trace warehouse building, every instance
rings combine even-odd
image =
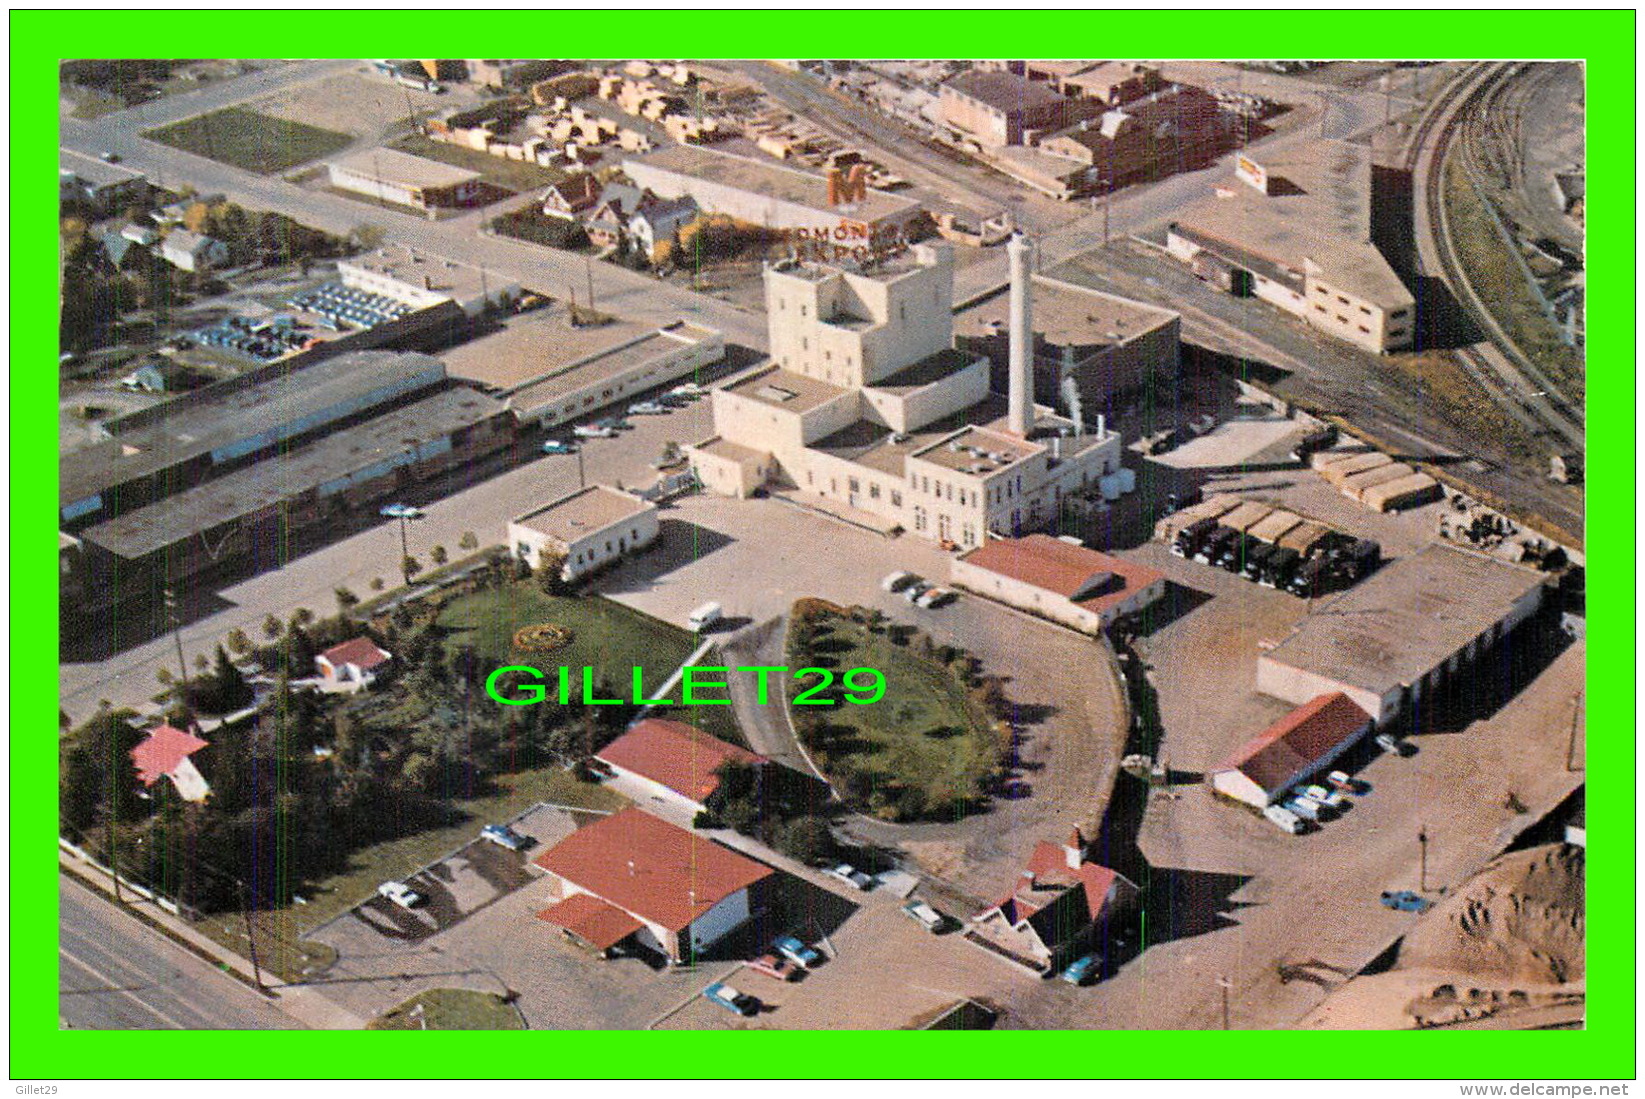
[[[1280,799],[1291,788],[1324,771],[1373,728],[1371,717],[1344,693],[1336,692],[1313,699],[1280,719],[1242,747],[1207,776],[1214,791],[1262,810]]]
[[[603,955],[631,942],[664,955],[672,964],[688,964],[767,906],[778,876],[773,869],[709,840],[631,807],[581,828],[536,858],[533,864],[545,871],[559,899],[537,917],[562,929],[570,938]]]
[[[198,485],[329,430],[336,430],[361,416],[441,386],[447,378],[441,361],[419,353],[360,351],[302,363],[286,360],[196,390],[184,400],[168,402],[108,421],[100,428],[108,439],[60,458],[60,520],[71,530],[101,522]]]
[[[683,378],[691,378],[725,357],[724,334],[715,329],[678,321],[656,329],[648,329],[543,372],[540,376],[505,391],[504,395],[518,418],[547,427],[568,423],[580,416]]]
[[[1415,300],[1397,269],[1372,241],[1370,215],[1373,176],[1368,152],[1340,143],[1261,164],[1243,155],[1237,158],[1236,177],[1218,186],[1214,195],[1185,207],[1168,227],[1168,252],[1194,267],[1195,273],[1238,296],[1256,296],[1304,320],[1321,331],[1371,351],[1386,352],[1412,347],[1415,328]]]
[[[830,249],[817,255],[821,259],[843,258],[890,242],[917,237],[925,211],[916,201],[866,187],[846,201],[839,201],[838,185],[821,176],[699,146],[680,145],[623,161],[622,168],[636,186],[667,200],[690,196],[704,213],[725,215],[750,224],[789,233],[799,248]]]
[[[1057,269],[1057,278],[1042,273],[1033,275],[1033,399],[1054,407],[1065,400],[1068,379],[1077,386],[1085,418],[1090,422],[1099,414],[1114,417],[1121,406],[1154,387],[1172,387],[1179,373],[1181,339],[1179,314],[1091,289],[1079,282],[1084,266],[1076,260]],[[1009,367],[1008,292],[1002,292],[973,301],[954,316],[955,346],[962,351],[984,355],[990,360],[990,385],[995,392],[1005,392]]]
[[[1122,617],[1137,613],[1164,595],[1167,578],[1155,570],[1043,534],[1032,534],[1022,538],[995,540],[952,560],[949,579],[953,585],[1095,636]]]
[[[282,445],[259,460],[88,527],[81,534],[89,568],[96,577],[149,575],[172,582],[248,561],[258,568],[278,566],[300,551],[298,535],[320,527],[340,515],[382,501],[413,483],[433,478],[490,455],[514,440],[513,420],[502,402],[468,389],[456,388],[434,393],[301,445]]]
[[[1540,608],[1546,589],[1543,573],[1439,543],[1391,563],[1303,619],[1290,636],[1258,658],[1257,690],[1297,705],[1341,691],[1382,727],[1417,709],[1423,699],[1459,675],[1466,675],[1477,660]]]
[[[1009,537],[1057,522],[1065,496],[1084,492],[1121,466],[1121,437],[1105,428],[1100,414],[1093,430],[1033,403],[1028,355],[1032,326],[1032,244],[1012,241],[1012,337],[1006,407],[990,395],[988,359],[953,348],[953,254],[949,244],[927,244],[863,271],[788,262],[767,267],[765,274],[772,363],[712,391],[715,436],[688,450],[701,484],[742,495],[767,481],[883,531],[899,527],[927,539],[966,548],[979,547],[990,532]]]
[[[1105,106],[1100,100],[1064,96],[1045,83],[1009,72],[972,69],[946,82],[939,87],[939,109],[944,123],[985,146],[1028,145],[1037,133],[1059,130],[1101,113]]]
[[[508,543],[515,555],[536,570],[542,564],[544,552],[562,557],[561,579],[569,582],[614,563],[655,541],[659,531],[657,506],[630,493],[602,485],[590,485],[510,521],[507,530]]]
[[[389,245],[357,257],[337,261],[338,274],[345,287],[387,297],[419,309],[426,309],[448,301],[456,303],[468,317],[476,317],[487,309],[510,306],[522,296],[520,284],[491,271],[401,245]]]
[[[480,196],[482,177],[480,173],[388,148],[376,148],[361,152],[327,163],[331,186],[405,206],[426,211],[466,206]]]

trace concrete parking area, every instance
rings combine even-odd
[[[911,1025],[915,1018],[969,996],[988,998],[1011,986],[1037,981],[964,941],[954,930],[936,936],[899,912],[900,899],[890,895],[866,894],[860,909],[819,945],[827,960],[795,981],[781,982],[742,967],[728,971],[715,966],[699,979],[699,989],[722,977],[740,992],[755,996],[763,1005],[755,1015],[744,1019],[698,996],[660,1023],[657,1029],[898,1029]]]
[[[897,622],[919,626],[939,642],[966,648],[979,658],[986,673],[1003,676],[1019,738],[1013,798],[997,798],[989,811],[950,822],[891,825],[853,817],[850,830],[864,841],[902,848],[929,873],[977,899],[1009,882],[1037,841],[1100,819],[1122,753],[1126,721],[1105,648],[1098,641],[969,594],[939,609],[917,608],[879,587],[885,574],[904,569],[945,584],[951,555],[915,537],[887,538],[773,499],[739,500],[694,495],[680,500],[663,513],[661,547],[624,564],[597,583],[602,594],[682,627],[692,609],[711,599],[722,604],[727,622],[711,636],[730,638],[737,630],[786,615],[796,598],[811,596],[878,609]]]

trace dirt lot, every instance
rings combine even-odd
[[[261,112],[375,142],[384,134],[405,130],[409,113],[421,114],[467,105],[478,97],[461,87],[444,96],[397,85],[384,77],[367,74],[363,65],[362,72],[340,75],[286,89],[248,105]]]

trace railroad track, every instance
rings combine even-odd
[[[1552,439],[1555,450],[1584,448],[1584,435],[1580,415],[1552,381],[1508,337],[1472,287],[1449,232],[1449,213],[1445,204],[1445,173],[1457,140],[1470,124],[1497,127],[1496,135],[1512,137],[1511,122],[1504,122],[1503,91],[1526,67],[1514,64],[1482,63],[1471,66],[1440,95],[1418,123],[1403,157],[1407,169],[1419,170],[1426,147],[1433,145],[1423,177],[1432,244],[1440,275],[1483,326],[1502,361],[1476,346],[1453,349],[1455,360],[1511,417],[1539,437]],[[1497,106],[1484,122],[1475,122],[1481,104]],[[1504,163],[1495,167],[1511,170],[1513,165]]]

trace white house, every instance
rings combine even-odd
[[[657,507],[630,492],[594,484],[510,521],[507,530],[508,542],[516,556],[535,569],[541,566],[543,551],[564,556],[561,578],[570,582],[655,541],[659,532]]]
[[[227,246],[213,238],[184,229],[175,229],[161,242],[161,255],[168,262],[182,270],[193,272],[220,267],[228,262],[229,255]]]

